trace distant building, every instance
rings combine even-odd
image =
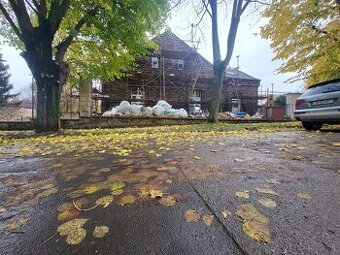
[[[124,100],[128,101],[133,104],[141,104],[145,106],[154,106],[159,99],[165,100],[175,108],[183,108],[193,113],[199,109],[203,111],[207,111],[209,100],[212,92],[213,74],[212,64],[199,54],[197,53],[196,49],[189,46],[186,43],[171,32],[166,32],[155,38],[154,42],[159,46],[159,50],[150,50],[150,55],[137,58],[138,68],[128,73],[126,77],[121,79],[105,83],[103,85],[102,93],[110,96],[102,101],[102,112],[108,110],[117,105]],[[220,107],[220,111],[243,111],[253,114],[257,111],[258,89],[261,80],[255,78],[236,69],[229,69],[225,70],[225,76],[221,93]]]
[[[8,105],[0,107],[0,121],[30,121],[32,118],[32,101],[29,99],[25,99],[21,101],[16,100],[12,100],[12,101],[8,103]]]

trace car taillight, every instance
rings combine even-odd
[[[304,101],[306,100],[301,99],[297,99],[295,102],[295,105],[296,107],[306,102]]]

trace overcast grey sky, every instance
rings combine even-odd
[[[289,74],[281,75],[275,74],[275,69],[281,65],[279,61],[272,62],[273,53],[270,47],[270,42],[263,39],[259,36],[259,26],[265,24],[264,19],[255,18],[254,15],[245,15],[241,21],[237,35],[234,53],[230,65],[232,67],[236,67],[237,63],[236,56],[239,55],[240,70],[261,80],[261,86],[263,90],[271,89],[271,84],[274,83],[274,91],[283,92],[296,92],[302,90],[302,83],[298,82],[293,84],[285,84],[284,81],[290,77]],[[11,79],[15,91],[19,91],[30,86],[32,78],[31,74],[24,60],[19,54],[20,52],[9,46],[2,44],[0,51],[10,67]],[[172,31],[183,40],[191,40],[191,30],[190,25],[193,19],[186,7],[172,14],[168,24]],[[212,55],[211,34],[209,26],[210,20],[207,18],[205,26],[201,26],[202,33],[197,32],[194,40],[201,40],[198,49],[199,53],[212,63]],[[228,19],[224,18],[220,18],[220,37],[222,57],[226,52],[226,37],[228,30],[227,24]]]

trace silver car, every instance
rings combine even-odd
[[[308,88],[295,102],[295,107],[294,116],[297,120],[301,121],[304,128],[308,130],[318,130],[325,124],[340,124],[340,79],[335,79],[337,80],[333,80],[315,84]]]

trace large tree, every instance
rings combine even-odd
[[[7,104],[9,99],[16,97],[19,94],[12,94],[9,92],[13,89],[13,85],[9,82],[10,75],[8,72],[9,66],[5,64],[5,60],[2,58],[2,54],[0,54],[0,106],[6,105]]]
[[[88,67],[97,68],[102,73],[110,75],[118,69],[117,64],[112,66],[110,71],[109,63],[115,63],[114,55],[120,63],[130,62],[132,56],[145,52],[148,45],[147,32],[154,30],[159,23],[165,16],[168,7],[167,0],[6,0],[0,0],[0,33],[10,44],[22,49],[22,56],[29,66],[37,85],[37,113],[36,132],[55,131],[59,129],[59,105],[61,91],[69,72],[69,66],[67,61],[74,62],[78,67],[77,72],[89,74]],[[67,57],[67,53],[70,48],[77,58]],[[105,66],[105,70],[98,68],[102,61]],[[120,58],[123,54],[126,58]]]
[[[213,72],[214,76],[213,81],[213,90],[208,109],[209,111],[209,115],[208,122],[213,123],[218,122],[218,114],[220,102],[220,97],[224,73],[231,59],[233,52],[238,28],[242,15],[252,2],[261,3],[265,3],[265,0],[261,1],[253,0],[234,0],[230,1],[208,0],[201,0],[203,10],[198,11],[199,20],[195,27],[204,19],[204,15],[208,14],[211,19],[213,54]],[[219,36],[219,24],[229,28],[226,42],[225,41],[227,51],[222,59],[221,54]],[[219,10],[223,10],[226,9],[232,9],[229,24],[223,24],[219,18]],[[222,4],[226,4],[228,8],[223,8]]]
[[[307,86],[316,82],[320,82],[325,80],[339,78],[340,70],[340,0],[273,0],[271,5],[264,13],[265,17],[269,18],[267,25],[263,27],[261,33],[264,38],[271,40],[271,46],[274,50],[275,55],[274,60],[283,60],[283,64],[278,69],[278,73],[294,72],[298,74],[292,77],[288,81],[304,80]]]

